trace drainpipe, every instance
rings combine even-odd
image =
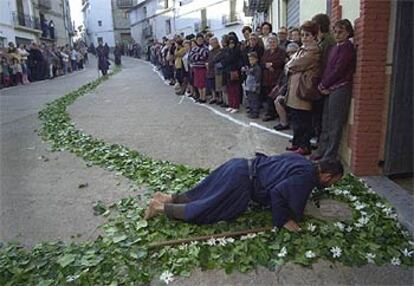
[[[65,32],[66,39],[69,43],[70,47],[72,47],[72,43],[70,35],[70,31],[67,26],[67,20],[66,15],[67,9],[66,4],[66,0],[63,0],[63,12],[64,26],[66,33]]]

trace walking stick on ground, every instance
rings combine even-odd
[[[181,239],[176,240],[160,241],[149,244],[148,248],[152,249],[165,246],[169,246],[187,243],[195,241],[205,241],[213,238],[215,239],[223,237],[234,237],[248,234],[253,233],[269,231],[273,229],[273,227],[263,227],[259,228],[256,228],[237,231],[231,232],[226,232],[208,235],[195,237],[191,238]]]

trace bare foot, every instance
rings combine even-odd
[[[156,192],[153,197],[153,199],[154,199],[160,202],[165,204],[166,203],[171,203],[172,201],[172,196],[167,194],[164,194],[160,192]]]
[[[145,212],[144,219],[147,220],[148,220],[160,213],[162,213],[164,209],[164,204],[154,199],[152,199],[146,211]]]

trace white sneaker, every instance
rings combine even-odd
[[[233,114],[235,113],[238,113],[240,111],[237,109],[233,109],[229,112]]]
[[[234,109],[232,108],[228,107],[230,108],[226,108],[225,111],[230,112]]]

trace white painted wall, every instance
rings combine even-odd
[[[340,5],[342,5],[342,17],[343,19],[347,19],[351,21],[351,23],[354,23],[355,19],[357,19],[360,15],[360,0],[340,0]]]
[[[226,34],[232,31],[235,32],[242,40],[242,35],[241,30],[244,25],[250,25],[252,19],[249,17],[245,17],[243,11],[243,0],[238,0],[236,4],[236,13],[239,13],[241,17],[240,23],[228,26],[222,24],[223,16],[230,16],[230,0],[193,0],[187,4],[180,6],[176,5],[176,14],[175,23],[176,33],[184,32],[186,34],[195,33],[194,28],[195,23],[201,23],[201,10],[205,7],[207,16],[207,21],[211,31],[217,36],[221,37],[221,35]]]
[[[300,24],[308,20],[311,20],[314,15],[321,13],[326,13],[327,11],[326,0],[300,0]],[[355,0],[358,1],[360,0]]]
[[[7,44],[9,41],[15,42],[15,37],[18,37],[36,41],[36,34],[19,30],[15,30],[13,21],[12,12],[17,12],[16,1],[14,0],[1,0],[0,19],[0,37],[5,38],[3,41]],[[24,5],[25,13],[29,15],[33,15],[33,9],[32,4],[30,0],[25,0]]]
[[[89,42],[93,42],[95,46],[98,44],[98,37],[102,37],[104,43],[106,43],[111,47],[115,47],[115,39],[112,15],[111,1],[93,0],[89,0],[89,5],[84,11],[84,19],[85,27],[88,31]],[[98,21],[102,21],[102,26],[98,26]]]

